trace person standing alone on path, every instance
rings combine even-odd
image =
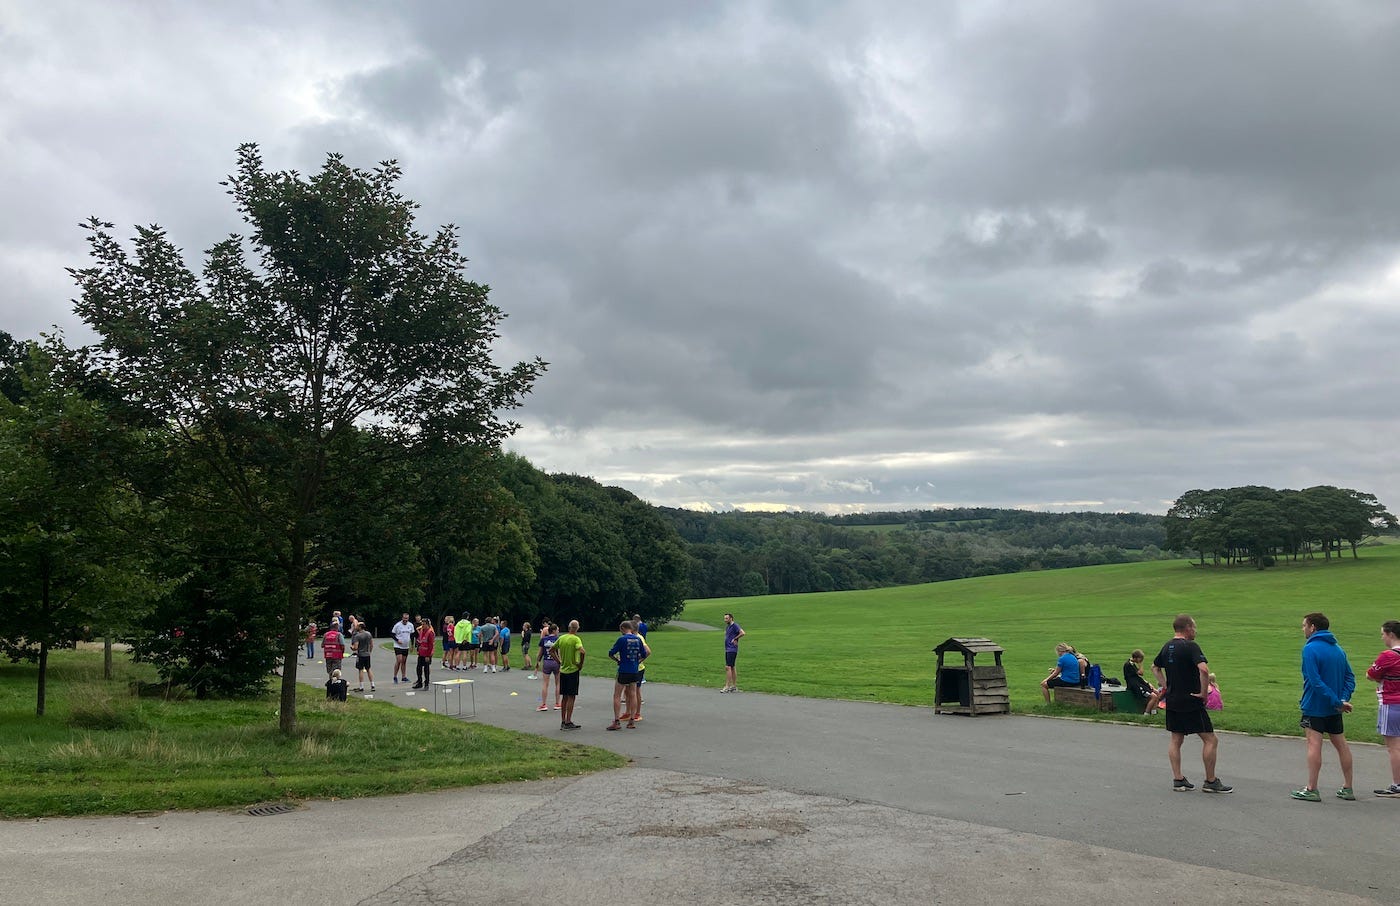
[[[1385,648],[1378,656],[1367,672],[1368,678],[1380,684],[1377,691],[1379,697],[1377,731],[1385,740],[1392,777],[1392,785],[1374,791],[1377,796],[1400,798],[1400,621],[1391,620],[1384,623],[1381,628],[1381,638]]]
[[[725,685],[720,691],[724,693],[738,692],[736,663],[738,654],[738,642],[746,634],[736,621],[731,613],[724,613],[725,635],[724,641],[725,649],[726,679]]]
[[[1174,637],[1162,647],[1152,666],[1159,685],[1164,687],[1165,725],[1170,734],[1168,756],[1173,775],[1173,791],[1186,792],[1196,788],[1181,771],[1181,747],[1187,735],[1199,735],[1202,742],[1202,754],[1205,777],[1201,790],[1212,793],[1232,793],[1234,788],[1223,783],[1215,774],[1218,748],[1218,740],[1205,707],[1209,673],[1207,659],[1195,641],[1197,630],[1195,622],[1189,615],[1181,614],[1173,621]]]
[[[1303,693],[1300,702],[1302,717],[1300,723],[1306,734],[1308,781],[1305,787],[1291,792],[1294,799],[1316,802],[1320,801],[1318,786],[1322,757],[1322,737],[1326,733],[1337,752],[1343,775],[1343,787],[1336,792],[1338,798],[1348,801],[1355,800],[1353,788],[1353,758],[1344,734],[1343,714],[1352,712],[1350,700],[1355,688],[1355,678],[1344,652],[1330,631],[1330,622],[1324,614],[1314,611],[1302,619],[1302,631],[1305,638],[1302,654]]]

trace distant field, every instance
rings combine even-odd
[[[929,530],[972,525],[989,525],[994,521],[990,519],[971,519],[967,520],[952,520],[933,522],[920,522],[914,523],[914,528],[918,530]],[[884,523],[880,524],[841,524],[842,528],[860,531],[865,531],[881,533],[906,530],[910,523]]]
[[[1132,648],[1142,647],[1150,659],[1171,635],[1171,621],[1178,612],[1189,612],[1198,620],[1200,642],[1222,687],[1227,710],[1214,716],[1217,727],[1255,733],[1298,734],[1300,616],[1315,609],[1327,613],[1359,679],[1354,714],[1348,718],[1348,736],[1376,742],[1374,686],[1363,674],[1380,648],[1379,624],[1386,619],[1400,619],[1400,544],[1362,549],[1360,560],[1344,559],[1259,571],[1247,568],[1199,569],[1184,561],[1162,561],[1024,573],[867,591],[689,601],[682,619],[719,626],[725,611],[733,611],[746,632],[739,665],[741,688],[775,693],[931,705],[935,645],[954,636],[987,636],[1003,646],[1014,710],[1025,713],[1059,713],[1041,704],[1039,684],[1053,662],[1055,642],[1068,641],[1115,677]],[[654,680],[719,687],[724,677],[720,634],[673,630],[658,634],[648,672]],[[590,673],[605,674],[611,665],[603,656],[615,633],[589,634]],[[1160,718],[1120,716],[1121,720],[1160,722]]]

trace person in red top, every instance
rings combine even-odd
[[[429,682],[430,669],[435,651],[435,634],[430,621],[420,615],[418,619],[417,642],[417,652],[418,656],[416,668],[417,681],[410,687],[414,689],[425,689]]]
[[[322,651],[328,678],[341,667],[341,663],[344,655],[344,639],[341,633],[340,623],[333,620],[330,627],[322,637]]]
[[[1381,640],[1386,647],[1367,671],[1367,677],[1379,684],[1378,733],[1385,739],[1392,775],[1392,783],[1389,787],[1375,790],[1377,796],[1400,797],[1400,621],[1392,620],[1384,623],[1381,628]]]

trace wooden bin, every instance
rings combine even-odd
[[[1010,713],[1009,689],[1004,668],[1001,662],[1002,648],[987,638],[951,638],[932,650],[938,655],[934,686],[934,713],[977,715]],[[991,654],[995,661],[994,665],[974,665],[976,656]],[[945,664],[945,654],[953,654],[950,663]],[[961,664],[952,662],[960,655]]]

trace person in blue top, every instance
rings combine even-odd
[[[614,721],[605,729],[616,730],[621,728],[622,703],[625,695],[627,706],[625,713],[629,716],[626,726],[634,729],[636,725],[633,717],[640,709],[638,681],[640,677],[641,664],[647,653],[645,643],[634,631],[634,626],[631,621],[623,621],[619,627],[620,634],[607,655],[618,664],[613,700]]]
[[[731,693],[738,692],[736,663],[739,649],[739,642],[746,634],[734,618],[732,613],[724,613],[725,631],[724,641],[725,653],[726,675],[726,684],[720,691],[724,693]]]
[[[1335,794],[1343,800],[1353,801],[1353,758],[1344,734],[1343,714],[1352,712],[1350,699],[1355,689],[1355,678],[1344,651],[1330,631],[1330,622],[1324,614],[1315,611],[1304,616],[1301,627],[1305,638],[1301,661],[1303,689],[1300,705],[1302,715],[1300,723],[1306,734],[1308,782],[1304,788],[1292,792],[1293,799],[1315,802],[1321,801],[1318,786],[1322,757],[1322,737],[1326,733],[1337,752],[1345,783]]]
[[[1048,705],[1051,699],[1051,689],[1058,687],[1078,687],[1080,683],[1080,663],[1071,646],[1065,643],[1058,643],[1056,647],[1057,659],[1056,664],[1047,677],[1041,684],[1044,700]]]
[[[499,620],[498,640],[501,664],[501,668],[502,672],[510,670],[509,659],[509,655],[511,647],[511,630],[505,620]]]

